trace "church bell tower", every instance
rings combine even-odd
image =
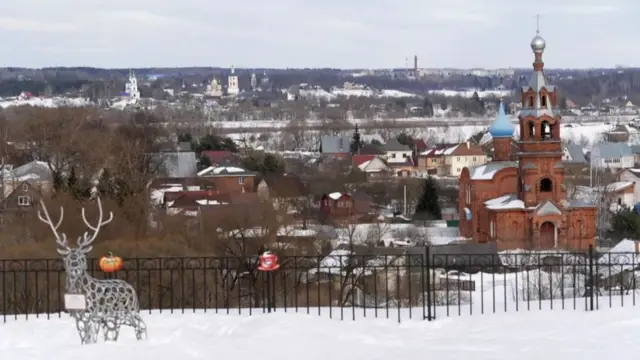
[[[549,200],[557,204],[566,198],[563,185],[564,179],[564,170],[562,164],[562,158],[563,154],[560,134],[561,118],[558,114],[557,103],[557,91],[555,86],[548,84],[544,69],[543,54],[546,47],[546,42],[541,36],[538,28],[535,36],[531,42],[531,48],[534,54],[533,71],[528,85],[522,88],[521,97],[522,108],[519,114],[519,127],[520,133],[518,157],[519,161],[518,178],[518,197],[524,202],[526,207],[534,207],[544,201]]]

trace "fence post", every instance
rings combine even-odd
[[[433,320],[431,306],[432,302],[431,293],[431,261],[430,248],[427,244],[425,247],[425,255],[426,277],[426,289],[427,297],[426,295],[427,307],[427,320],[429,321]]]
[[[590,289],[589,294],[589,310],[594,312],[594,298],[596,290],[595,289],[596,283],[595,285],[594,268],[594,252],[593,245],[590,243],[588,252],[589,274]]]

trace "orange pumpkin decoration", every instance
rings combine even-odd
[[[111,252],[106,256],[101,257],[99,261],[99,265],[101,270],[108,273],[115,272],[121,270],[123,266],[123,261],[120,257],[114,256]]]

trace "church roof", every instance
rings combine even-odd
[[[493,161],[485,164],[469,168],[470,176],[471,180],[491,180],[495,175],[498,171],[506,168],[515,167],[519,166],[517,161]]]
[[[499,210],[520,209],[524,209],[524,202],[516,197],[518,196],[512,194],[508,194],[510,195],[506,195],[496,198],[485,201],[486,207],[491,210]]]
[[[562,211],[550,201],[546,201],[541,203],[540,203],[537,208],[536,215],[540,216],[553,215],[562,215]]]
[[[498,113],[496,118],[490,126],[488,130],[492,137],[496,138],[503,137],[512,137],[515,130],[515,126],[509,120],[506,115],[503,102],[500,102]]]

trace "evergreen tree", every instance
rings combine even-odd
[[[411,148],[412,150],[414,147],[414,141],[413,137],[409,135],[404,132],[401,132],[396,138],[396,139],[400,144],[405,145]]]
[[[352,155],[354,155],[358,153],[363,144],[360,135],[358,125],[356,123],[352,139],[350,146],[350,151]]]
[[[438,191],[436,182],[430,175],[423,183],[423,189],[421,197],[416,207],[414,215],[414,220],[419,220],[423,221],[441,219],[441,210],[438,198]]]
[[[210,158],[207,156],[200,155],[198,162],[198,171],[200,171],[212,166],[212,164]]]
[[[634,211],[628,208],[624,208],[611,217],[611,225],[610,236],[615,239],[620,240],[627,238],[636,240],[640,238],[640,215]]]

